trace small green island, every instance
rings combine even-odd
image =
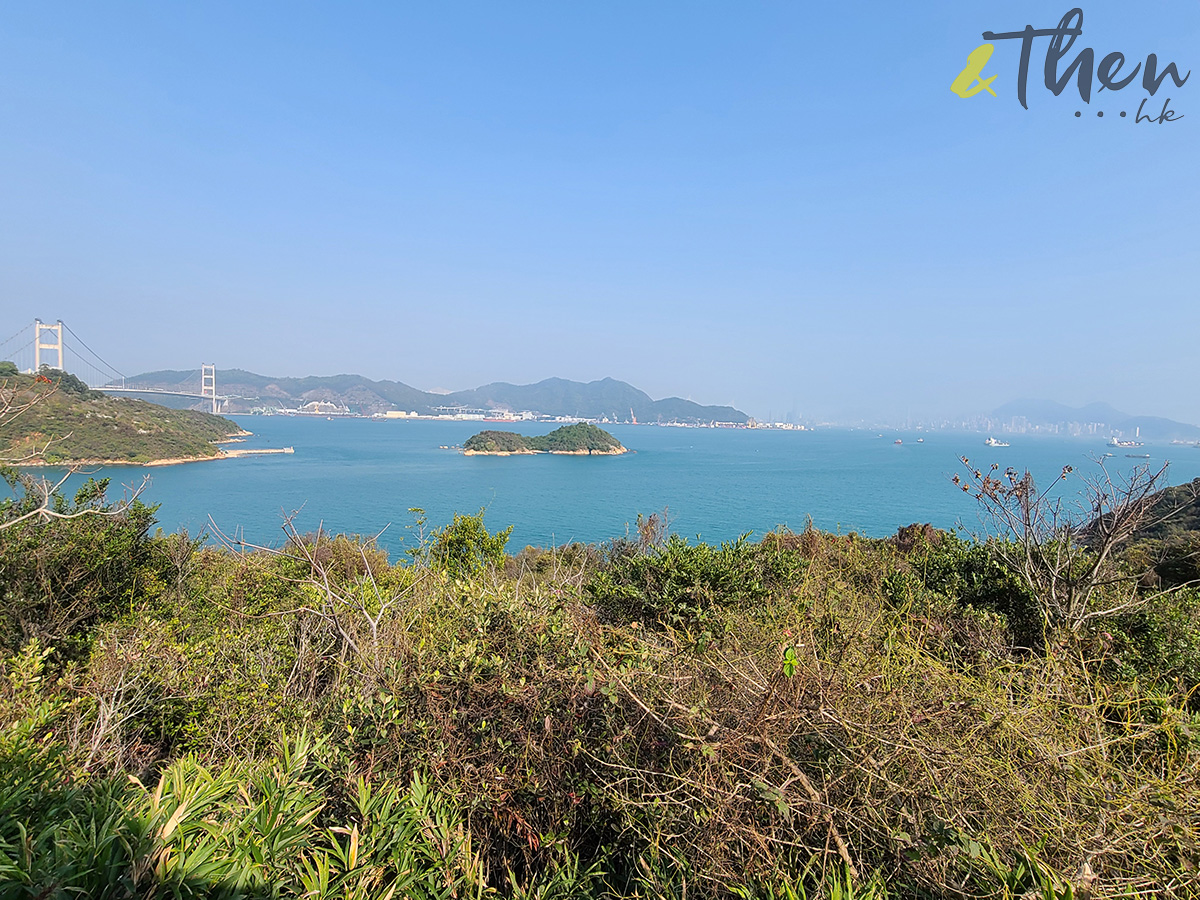
[[[483,431],[469,438],[463,445],[463,455],[506,455],[544,453],[575,455],[617,455],[629,452],[617,439],[603,429],[589,423],[579,423],[561,427],[544,436],[527,436],[505,431]]]

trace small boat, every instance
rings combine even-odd
[[[1148,454],[1125,454],[1126,458],[1137,459],[1150,459],[1152,455]]]
[[[917,443],[924,443],[924,439],[922,438],[918,438],[916,442]]]
[[[985,445],[991,447],[1006,447],[1010,446],[1009,442],[1001,441],[994,437],[990,437],[985,441]]]
[[[894,442],[895,445],[900,445],[902,444],[902,440],[897,438]]]

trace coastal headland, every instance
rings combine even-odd
[[[193,410],[176,410],[139,400],[110,397],[91,389],[73,375],[48,369],[38,377],[20,373],[8,375],[0,385],[0,408],[9,412],[0,418],[0,463],[23,468],[65,467],[107,465],[160,466],[264,454],[293,452],[291,448],[263,449],[225,449],[220,445],[241,443],[252,434],[227,418]]]

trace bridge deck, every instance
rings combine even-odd
[[[107,386],[94,386],[92,389],[107,393],[126,393],[159,394],[199,399],[213,399],[213,395],[201,394],[182,391],[175,391],[157,388],[122,388]],[[216,399],[232,399],[224,395],[216,395]]]

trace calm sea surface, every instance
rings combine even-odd
[[[489,530],[515,525],[509,549],[577,540],[591,542],[623,535],[640,514],[667,511],[672,532],[709,541],[729,540],[745,532],[760,534],[780,524],[800,530],[809,516],[820,529],[884,536],[911,522],[930,522],[940,527],[979,527],[975,503],[949,483],[965,454],[973,463],[1030,469],[1038,480],[1048,484],[1067,463],[1086,473],[1097,468],[1088,458],[1105,453],[1104,440],[1013,436],[1008,448],[986,448],[983,435],[936,433],[917,443],[918,434],[830,430],[802,432],[613,426],[608,430],[636,453],[611,458],[562,456],[466,457],[438,446],[458,444],[485,426],[545,434],[553,425],[483,426],[479,423],[236,416],[253,435],[239,448],[294,446],[296,453],[150,468],[115,467],[99,470],[117,486],[152,476],[144,501],[159,504],[158,520],[167,531],[185,527],[194,533],[213,521],[224,531],[257,543],[280,543],[282,514],[300,509],[297,527],[364,534],[386,531],[380,541],[394,556],[403,549],[412,506],[424,508],[432,525],[447,523],[455,512],[475,512],[485,506]],[[1153,465],[1170,459],[1172,484],[1200,476],[1200,448],[1148,443],[1136,453],[1151,453]],[[1145,460],[1125,459],[1125,450],[1114,449],[1109,471],[1126,471]]]

